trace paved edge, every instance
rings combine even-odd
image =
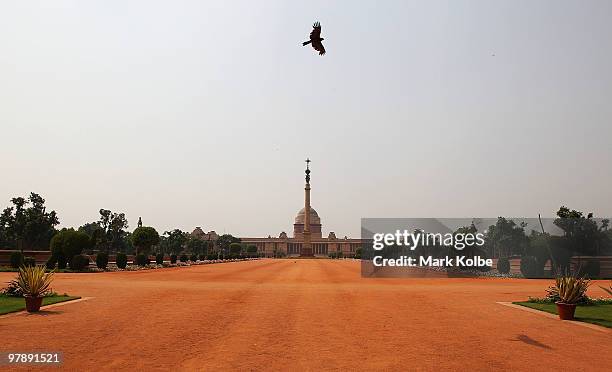
[[[61,302],[43,306],[41,306],[41,310],[44,310],[56,307],[62,306],[79,302],[89,300],[95,298],[93,297],[82,297],[82,298],[71,300],[69,300]],[[2,315],[0,315],[0,319],[1,319],[22,315],[30,315],[27,311],[23,310],[22,311],[14,312]],[[32,315],[36,315],[34,312]]]
[[[605,333],[612,333],[612,331],[605,327],[590,323],[579,321],[564,320],[560,320],[557,315],[553,314],[543,311],[511,303],[512,302],[495,302],[498,304],[509,307],[529,312],[543,316],[563,322],[578,325]]]

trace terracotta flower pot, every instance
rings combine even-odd
[[[32,297],[26,296],[25,299],[27,312],[31,312],[30,313],[39,311],[42,304],[43,297]]]
[[[575,311],[576,307],[576,304],[569,304],[560,302],[556,302],[559,318],[562,320],[573,320],[574,318]]]

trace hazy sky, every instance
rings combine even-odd
[[[77,226],[97,219],[100,207],[126,213],[132,230],[139,217],[162,232],[175,227],[190,231],[196,226],[242,236],[265,236],[292,231],[293,218],[303,205],[304,158],[312,158],[312,204],[322,218],[324,233],[358,236],[361,217],[388,217],[551,216],[562,203],[600,216],[612,214],[612,1],[239,1],[55,1],[1,1],[0,11],[0,207],[6,207],[13,196],[39,192],[58,213],[63,226]],[[315,20],[320,20],[327,54],[321,57],[302,45]]]

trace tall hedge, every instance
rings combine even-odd
[[[160,238],[158,232],[152,227],[142,226],[135,229],[131,236],[131,240],[133,245],[138,248],[138,252],[147,255],[149,252],[152,246],[159,244]]]
[[[51,254],[59,259],[63,256],[65,260],[71,261],[74,256],[81,254],[84,249],[89,248],[91,243],[90,238],[86,233],[72,229],[63,229],[54,235],[50,242]]]

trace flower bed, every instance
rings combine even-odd
[[[127,265],[125,269],[121,269],[117,267],[115,263],[110,263],[106,269],[100,269],[96,267],[91,267],[85,272],[105,272],[128,271],[136,271],[160,269],[166,268],[179,267],[188,267],[198,265],[204,265],[224,263],[233,262],[257,260],[260,258],[243,258],[244,259],[210,260],[204,260],[190,261],[184,262],[178,261],[174,264],[167,262],[160,264],[151,263],[144,266],[133,265]]]

